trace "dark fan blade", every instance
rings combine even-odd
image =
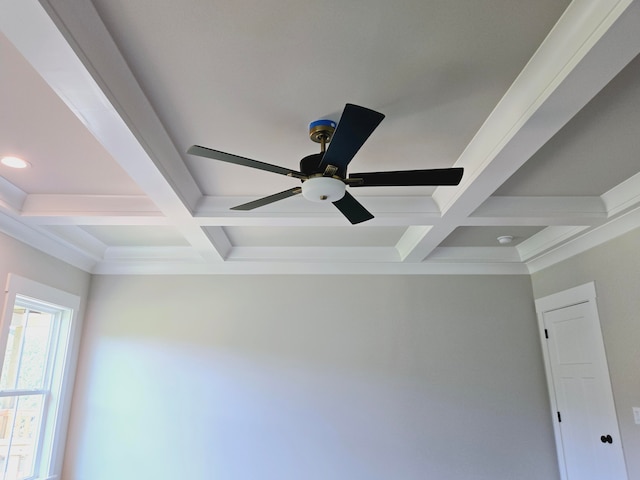
[[[192,145],[187,151],[187,153],[194,155],[213,159],[229,163],[245,166],[292,177],[305,179],[308,177],[300,172],[274,165],[246,158],[196,145]]]
[[[342,176],[346,175],[346,170],[347,166],[364,143],[384,118],[383,114],[363,107],[351,104],[346,104],[340,120],[321,162],[320,167],[321,172],[329,165],[334,165],[338,167],[339,171]]]
[[[302,190],[301,187],[297,187],[275,194],[250,202],[230,208],[233,210],[241,210],[245,211],[250,210],[290,197],[301,193]]]
[[[374,216],[368,211],[351,195],[347,192],[345,192],[345,196],[341,199],[333,203],[348,220],[353,224],[357,224],[374,218]]]
[[[370,186],[424,186],[457,185],[460,183],[463,173],[463,168],[449,168],[445,169],[437,169],[415,170],[362,173],[349,174],[349,179],[362,179],[362,183],[354,183],[349,185],[353,187]]]

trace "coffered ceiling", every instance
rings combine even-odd
[[[536,271],[640,225],[640,0],[590,2],[502,0],[471,2],[460,0],[287,1],[149,0],[1,0],[0,155],[22,156],[31,166],[17,171],[0,164],[0,230],[91,273],[495,273],[526,273]],[[364,106],[387,116],[348,166],[354,172],[460,167],[465,171],[459,186],[423,187],[365,187],[349,190],[376,218],[352,226],[332,204],[312,203],[299,195],[250,211],[235,211],[231,207],[297,186],[300,180],[186,154],[193,143],[298,171],[300,159],[320,149],[308,139],[308,123],[318,119],[338,120],[346,102]],[[498,243],[500,236],[513,236],[511,243]]]

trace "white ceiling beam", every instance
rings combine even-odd
[[[79,251],[98,262],[102,261],[104,254],[108,246],[79,226],[70,225],[59,228],[56,226],[43,227],[44,231],[49,234],[57,241],[63,242],[70,247]]]
[[[572,235],[571,241],[558,244],[551,245],[550,248],[544,249],[539,252],[522,252],[521,255],[526,262],[529,273],[534,273],[557,263],[578,254],[618,237],[630,231],[637,229],[640,222],[640,208],[636,208],[628,211],[605,224],[601,226],[593,228],[588,228],[576,234]],[[529,257],[525,257],[528,253]]]
[[[280,227],[284,226],[295,227],[338,227],[342,226],[351,228],[368,227],[404,227],[417,223],[432,223],[436,221],[426,215],[405,212],[387,213],[373,213],[375,218],[359,225],[352,226],[346,218],[336,210],[335,212],[311,213],[267,213],[254,211],[250,212],[228,212],[196,218],[196,222],[203,226],[263,226]]]
[[[95,266],[98,259],[94,256],[84,251],[79,250],[58,238],[48,234],[42,228],[35,226],[30,226],[20,221],[14,216],[0,212],[0,231],[1,231],[22,242],[85,271],[91,272]]]
[[[113,41],[91,2],[41,1],[3,0],[3,13],[0,19],[2,30],[16,47],[119,164],[133,179],[163,214],[177,222],[184,236],[205,259],[222,261],[228,248],[223,236],[217,235],[222,244],[211,243],[213,239],[194,223],[187,225],[201,193],[164,128]]]
[[[27,194],[19,188],[14,185],[3,177],[0,176],[0,209],[10,211],[14,213],[19,213],[22,209],[27,196]]]
[[[134,261],[147,262],[151,261],[164,262],[192,262],[201,263],[201,258],[193,248],[188,246],[142,246],[140,247],[108,247],[104,253],[103,260],[109,262],[130,262]]]
[[[421,262],[461,223],[558,131],[640,52],[640,3],[636,0],[622,0],[615,2],[573,2],[566,11],[459,158],[455,166],[465,167],[465,175],[459,189],[436,189],[434,198],[443,214],[443,221],[429,230],[417,228],[407,230],[414,248],[405,252],[403,260],[407,262]],[[421,232],[423,237],[416,243],[415,236]]]
[[[388,262],[327,262],[233,261],[209,263],[186,261],[181,262],[163,259],[155,261],[150,260],[132,263],[121,261],[104,261],[95,267],[93,274],[149,274],[197,274],[282,275],[506,275],[528,275],[527,267],[522,263],[500,262],[484,262],[454,263],[442,262],[418,263]]]
[[[499,246],[501,247],[437,247],[429,258],[428,262],[443,262],[441,261],[454,262],[458,261],[463,263],[472,262],[478,262],[482,263],[491,262],[521,263],[520,255],[516,247]]]
[[[607,210],[601,197],[502,197],[490,197],[468,217],[460,223],[466,226],[475,226],[528,225],[534,226],[555,225],[598,225],[607,220]]]
[[[6,202],[11,204],[12,209],[30,221],[44,224],[73,225],[133,225],[137,224],[152,225],[173,225],[173,219],[165,216],[148,197],[140,195],[106,195],[28,194],[12,195],[7,189]],[[348,221],[331,205],[314,204],[303,199],[290,202],[281,202],[248,212],[234,211],[229,207],[251,200],[247,197],[204,197],[188,222],[201,226],[255,226],[266,225],[289,226],[336,226],[349,225]],[[376,217],[366,226],[407,226],[415,223],[436,222],[441,216],[431,197],[406,197],[365,197],[363,203]],[[4,199],[0,187],[0,202]]]
[[[546,251],[570,240],[579,234],[591,228],[586,225],[569,225],[567,226],[549,226],[536,234],[520,243],[516,247],[522,260],[527,261]]]
[[[640,203],[640,173],[601,197],[490,197],[468,217],[459,224],[467,226],[531,225],[598,225],[623,207],[628,208]],[[14,209],[21,208],[19,214],[31,223],[46,225],[143,225],[168,226],[173,225],[173,220],[165,217],[146,196],[113,195],[25,194],[19,196],[18,200],[8,199]],[[226,208],[226,204],[237,204],[238,197],[208,197],[207,207],[198,209],[192,224],[200,226],[339,226],[348,224],[342,215],[330,206],[321,205],[309,207],[307,201],[263,208],[247,212],[232,211]],[[368,207],[376,217],[365,226],[414,226],[416,222],[434,224],[441,216],[435,209],[433,202],[420,197],[378,197],[367,203]],[[420,211],[419,205],[423,207],[431,203],[431,211]],[[607,203],[615,209],[608,212]]]
[[[332,205],[311,202],[299,196],[280,201],[251,211],[235,211],[230,208],[257,199],[253,197],[223,197],[203,196],[194,213],[195,221],[201,225],[254,226],[349,226],[350,224],[338,210]],[[361,196],[357,199],[376,217],[363,225],[370,226],[406,226],[418,223],[434,223],[441,218],[440,211],[431,197],[419,196],[391,196],[383,197]]]
[[[205,260],[208,259],[215,260],[216,258],[210,248],[204,240],[203,242],[203,236],[207,238],[207,241],[216,246],[215,254],[220,256],[225,261],[232,247],[231,243],[223,228],[219,226],[208,227],[206,230],[197,225],[190,228],[193,230],[193,238],[191,242],[193,246],[200,249],[200,253]]]
[[[632,208],[637,207],[640,203],[640,172],[610,190],[601,196],[607,212],[608,216],[612,217]]]
[[[67,72],[77,78],[90,76],[80,90],[69,82],[69,78],[56,79],[50,70],[38,70],[43,77],[60,95],[120,164],[144,190],[166,203],[162,209],[182,213],[181,205],[192,211],[200,196],[200,191],[181,158],[173,143],[91,2],[77,1],[41,0],[40,2],[68,45],[67,49],[73,49],[69,54],[74,55],[74,71]],[[65,67],[71,69],[71,59],[66,59],[70,64]],[[59,60],[53,67],[60,69]],[[115,114],[117,118],[112,118],[108,113]]]
[[[398,251],[393,247],[233,247],[227,259],[229,261],[243,261],[266,262],[274,261],[309,262],[346,262],[350,263],[371,262],[400,262]]]
[[[123,214],[106,214],[88,214],[84,212],[76,214],[71,213],[62,215],[43,215],[35,214],[27,216],[22,216],[21,219],[24,223],[32,225],[55,226],[166,226],[170,227],[174,225],[167,217],[163,217],[139,215],[135,215],[131,213]]]
[[[394,213],[398,212],[417,213],[440,218],[440,210],[434,200],[429,196],[363,196],[355,196],[363,206],[372,212],[379,213]],[[276,213],[300,213],[337,212],[331,205],[318,202],[311,202],[299,195],[270,204],[255,210]],[[256,197],[216,196],[203,196],[194,211],[194,216],[206,216],[211,214],[216,215],[222,212],[227,212],[233,207],[256,199]]]
[[[420,249],[425,240],[426,237],[432,226],[426,225],[413,225],[408,227],[403,235],[396,244],[396,248],[401,256],[402,261],[408,261],[416,263],[421,260],[413,260],[415,252]]]
[[[162,213],[148,197],[140,195],[81,195],[59,194],[31,194],[25,197],[20,214],[26,217],[69,216],[81,215],[88,216],[96,215],[124,216],[164,217]]]

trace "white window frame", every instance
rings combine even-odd
[[[54,365],[51,373],[51,384],[50,397],[44,406],[43,421],[36,457],[33,479],[44,480],[58,480],[61,474],[65,442],[70,412],[70,406],[79,346],[79,335],[81,331],[81,320],[78,314],[81,300],[79,296],[49,286],[14,274],[9,274],[6,285],[4,306],[0,323],[0,372],[2,369],[9,331],[17,296],[58,307],[62,313],[59,319],[59,342],[53,347]]]

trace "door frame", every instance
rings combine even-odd
[[[547,338],[545,332],[544,313],[580,304],[587,304],[590,311],[597,321],[598,327],[600,326],[600,319],[597,308],[595,283],[594,281],[534,300],[535,305],[545,368],[546,377],[550,402],[553,427],[560,475],[562,480],[567,480],[566,467],[561,431],[557,416],[558,408],[549,355]],[[599,328],[600,338],[603,340],[596,345],[597,353],[607,360],[601,329]],[[621,441],[618,422],[617,412],[614,405],[616,436]],[[606,380],[611,388],[608,364],[603,373]],[[624,448],[620,442],[620,447],[624,456]]]

